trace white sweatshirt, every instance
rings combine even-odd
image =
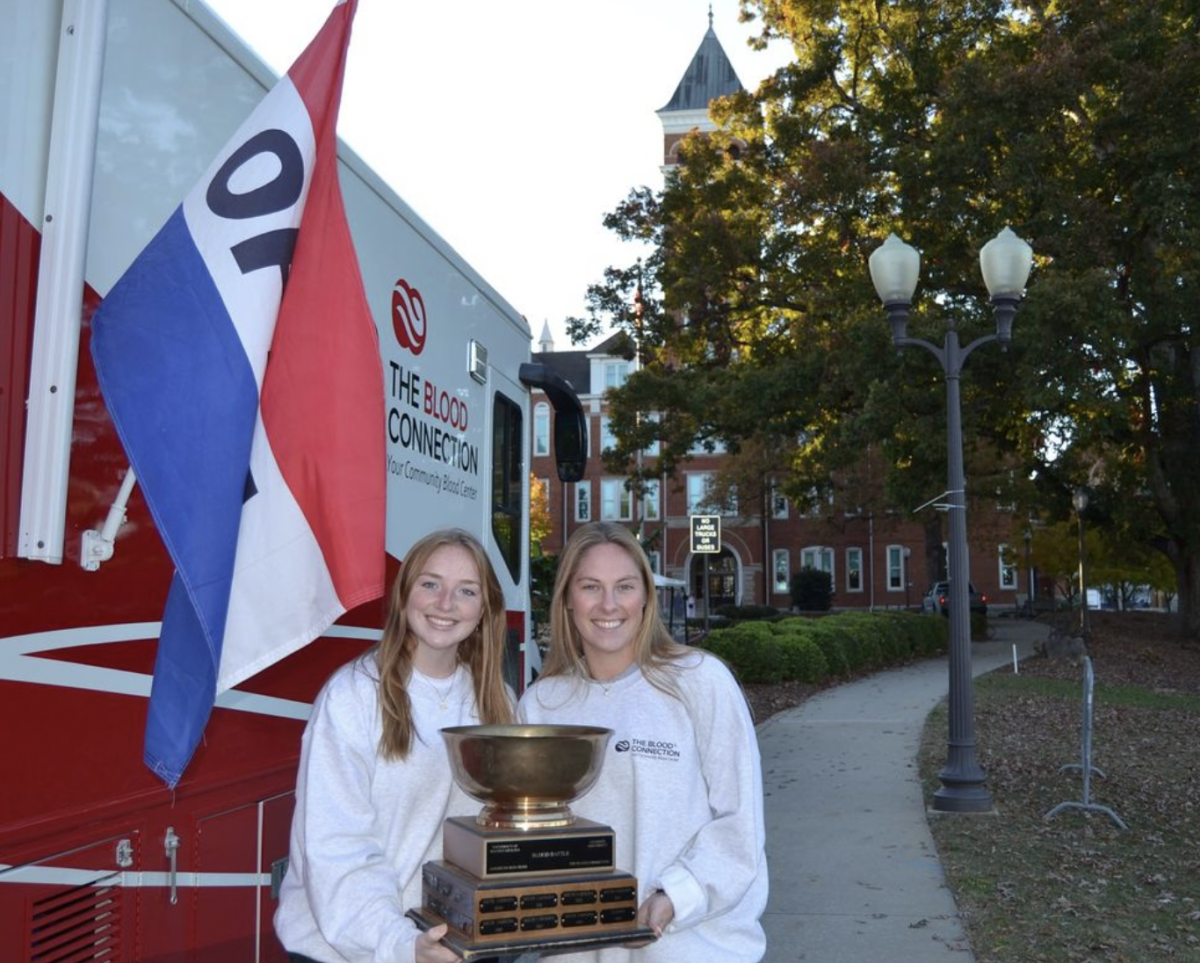
[[[768,895],[761,766],[755,730],[743,695],[727,668],[717,659],[697,650],[686,657],[676,675],[683,702],[653,687],[637,668],[608,683],[565,677],[542,677],[522,698],[518,712],[523,720],[539,724],[579,724],[608,727],[614,731],[596,787],[570,807],[576,814],[611,826],[615,833],[617,868],[633,873],[639,881],[639,902],[656,889],[663,889],[675,905],[675,919],[660,940],[640,950],[614,948],[553,958],[564,963],[673,963],[711,961],[723,963],[757,963],[765,954],[765,936],[760,923]]]
[[[440,728],[478,723],[470,671],[461,665],[449,679],[431,679],[414,670],[408,688],[417,736],[405,761],[384,761],[378,751],[381,727],[376,664],[372,653],[337,670],[317,697],[303,738],[290,843],[290,860],[274,920],[277,936],[286,949],[325,963],[413,963],[417,928],[404,913],[421,905],[421,866],[428,860],[441,859],[443,821],[447,816],[477,813],[481,807],[454,784]]]

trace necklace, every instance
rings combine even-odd
[[[593,682],[600,687],[605,697],[609,696],[613,686],[620,677],[618,676],[606,680],[602,680],[594,677],[591,678]]]
[[[417,676],[422,680],[432,689],[438,699],[438,710],[444,712],[448,710],[448,699],[454,687],[456,675],[456,673],[448,677],[448,683],[444,690],[440,688],[433,682],[432,678],[422,674]]]

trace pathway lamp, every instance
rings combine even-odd
[[[982,812],[992,809],[992,798],[985,785],[986,777],[976,758],[971,671],[968,549],[959,375],[968,356],[978,347],[996,340],[1004,351],[1011,339],[1012,323],[1032,265],[1032,248],[1006,227],[980,251],[980,265],[996,319],[996,333],[982,336],[961,347],[955,320],[948,316],[942,347],[924,339],[907,337],[907,325],[913,296],[919,279],[920,254],[893,234],[868,259],[871,278],[889,320],[896,349],[916,344],[936,356],[944,372],[947,395],[948,447],[947,491],[941,502],[949,517],[949,727],[947,763],[938,775],[942,785],[934,794],[932,809],[947,812]]]
[[[1080,605],[1080,633],[1086,641],[1089,637],[1090,626],[1085,566],[1086,558],[1083,514],[1089,504],[1089,497],[1087,491],[1082,488],[1074,492],[1072,496],[1072,503],[1077,515],[1078,527],[1078,553],[1079,575]]]

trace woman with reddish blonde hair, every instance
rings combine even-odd
[[[426,861],[441,858],[442,823],[447,816],[468,814],[478,807],[455,786],[440,729],[453,726],[512,722],[514,697],[500,675],[506,624],[503,591],[481,544],[467,532],[453,529],[435,532],[413,544],[392,587],[389,611],[380,643],[333,674],[315,701],[303,739],[290,846],[290,859],[275,917],[276,932],[293,963],[390,960],[408,963],[452,963],[460,958],[439,942],[446,930],[444,924],[422,933],[404,913],[421,906],[421,868]]]

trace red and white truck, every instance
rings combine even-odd
[[[173,210],[276,77],[216,16],[195,0],[0,0],[0,372],[0,962],[283,960],[270,923],[286,857],[299,739],[312,699],[329,673],[377,638],[383,601],[348,612],[324,637],[219,697],[201,746],[174,792],[142,764],[142,741],[157,635],[173,568],[136,486],[124,486],[128,466],[99,391],[88,348],[89,319],[101,299]],[[460,525],[482,538],[504,585],[510,631],[510,680],[519,687],[532,670],[529,610],[529,391],[540,386],[561,410],[555,433],[564,478],[582,475],[582,412],[571,388],[530,361],[530,330],[523,319],[344,144],[339,151],[342,188],[366,291],[379,331],[386,401],[388,581],[412,541],[437,526]]]

